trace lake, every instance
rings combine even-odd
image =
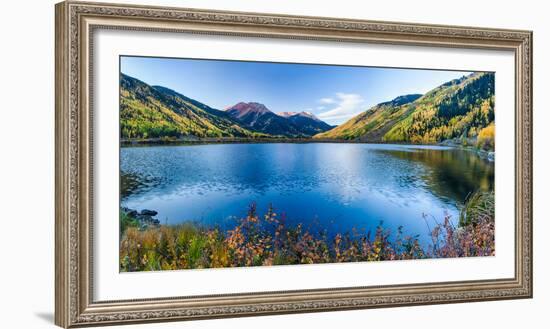
[[[429,229],[449,215],[456,225],[460,207],[468,195],[478,190],[492,190],[494,182],[494,164],[481,158],[473,152],[453,147],[376,144],[312,143],[267,143],[263,144],[208,144],[194,145],[122,147],[120,153],[121,187],[121,206],[139,210],[150,209],[158,212],[157,218],[164,224],[174,224],[190,221],[223,228],[232,228],[236,220],[246,215],[249,205],[255,201],[260,214],[264,213],[271,203],[279,215],[283,214],[288,224],[302,223],[312,231],[327,230],[329,236],[354,230],[361,232],[374,231],[380,223],[394,233],[401,225],[405,234],[418,235],[422,244],[429,243]]]

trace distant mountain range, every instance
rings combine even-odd
[[[308,138],[318,133],[326,131],[333,128],[311,114],[303,112],[287,116],[278,115],[272,112],[261,103],[239,103],[223,111],[215,109],[170,89],[160,86],[151,86],[139,80],[121,73],[120,82],[120,125],[121,137],[127,139],[145,139],[171,137],[176,138],[191,136],[200,138],[209,137],[238,137],[242,138],[275,137],[287,137]]]
[[[379,142],[435,143],[444,140],[460,137],[472,138],[477,136],[481,130],[494,124],[494,73],[474,73],[467,76],[450,81],[435,88],[423,95],[417,94],[400,96],[390,101],[378,104],[336,127],[330,126],[309,112],[281,112],[277,114],[269,110],[265,105],[255,102],[241,102],[229,107],[225,111],[217,110],[168,88],[157,86],[151,86],[139,80],[124,74],[120,78],[120,127],[121,137],[127,139],[176,138],[187,137],[202,138],[206,137],[257,138],[309,138]]]
[[[307,135],[313,135],[327,131],[335,127],[326,123],[318,118],[312,113],[305,111],[300,112],[281,112],[277,114],[286,118],[291,121],[294,125],[298,126],[303,133]]]
[[[459,137],[473,138],[477,136],[482,129],[487,127],[494,122],[494,73],[474,73],[467,76],[450,81],[435,88],[423,95],[407,95],[398,97],[391,101],[378,104],[335,128],[329,131],[315,135],[313,138],[355,140],[369,142],[399,142],[422,143],[428,144]]]
[[[312,136],[318,133],[325,132],[333,127],[320,120],[310,113],[302,112],[284,112],[276,114],[268,109],[262,104],[253,102],[247,103],[241,102],[226,109],[226,112],[230,114],[233,118],[243,124],[246,128],[271,135],[291,137],[305,137]]]

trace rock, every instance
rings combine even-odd
[[[153,210],[143,209],[140,214],[143,216],[154,216],[158,214],[158,212]]]
[[[139,230],[145,230],[151,227],[156,227],[160,226],[160,221],[152,216],[158,215],[158,212],[153,210],[144,209],[140,212],[130,208],[124,207],[120,209],[124,213],[129,217],[130,217],[137,221]]]

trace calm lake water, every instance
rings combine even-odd
[[[249,205],[254,202],[262,215],[271,203],[278,214],[285,214],[287,223],[302,223],[313,231],[326,228],[330,236],[355,229],[359,232],[373,230],[381,223],[394,232],[401,225],[406,234],[417,235],[424,244],[428,239],[428,227],[423,215],[427,216],[428,226],[433,227],[435,221],[442,222],[447,214],[456,223],[460,206],[469,194],[479,189],[486,190],[493,188],[494,164],[482,159],[472,152],[450,147],[373,144],[342,144],[320,143],[295,144],[287,143],[269,143],[265,144],[228,144],[128,147],[121,148],[121,174],[122,178],[121,205],[134,209],[151,209],[158,212],[157,218],[163,223],[173,224],[190,221],[227,228],[233,227],[236,219],[245,216]]]

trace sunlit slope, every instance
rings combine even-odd
[[[476,137],[482,129],[488,127],[494,120],[494,73],[474,73],[468,76],[450,81],[434,89],[423,95],[411,95],[401,96],[389,102],[379,104],[356,116],[345,123],[329,131],[315,136],[315,138],[321,138],[355,140],[375,142],[394,142],[433,143],[457,137],[470,138]]]
[[[122,138],[148,138],[193,136],[198,137],[254,137],[260,135],[241,126],[226,113],[209,107],[197,101],[193,100],[167,88],[156,86],[151,86],[135,78],[122,74],[120,80],[120,133]]]

